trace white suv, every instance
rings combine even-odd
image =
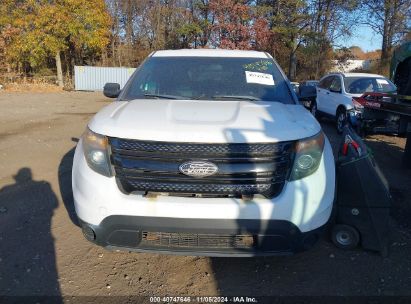
[[[341,133],[347,117],[347,110],[353,109],[356,105],[355,98],[361,96],[366,92],[379,92],[384,93],[397,91],[395,85],[388,79],[380,75],[361,73],[336,73],[324,76],[320,81],[317,87],[317,93],[316,102],[311,104],[311,111],[314,116],[318,117],[322,115],[335,118],[337,131]]]
[[[76,211],[87,239],[107,248],[124,248],[128,250],[144,252],[149,251],[190,255],[229,256],[271,255],[302,251],[313,245],[330,217],[335,193],[335,170],[332,149],[319,124],[298,101],[281,69],[269,54],[254,51],[216,50],[175,50],[153,52],[136,71],[120,93],[119,84],[106,84],[105,95],[118,98],[94,116],[77,146],[74,158],[72,184]]]

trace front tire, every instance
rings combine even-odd
[[[345,124],[346,126],[347,120],[347,112],[345,109],[341,108],[339,108],[337,112],[336,119],[336,127],[338,134],[341,134],[343,131]]]

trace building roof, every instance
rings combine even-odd
[[[255,51],[234,50],[218,49],[181,49],[179,50],[165,50],[155,51],[152,55],[152,57],[235,57],[237,58],[241,57],[252,58],[272,58],[268,53]]]

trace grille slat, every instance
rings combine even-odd
[[[179,165],[187,161],[187,158],[179,161],[171,162],[165,162],[162,160],[147,160],[135,159],[128,157],[123,157],[120,155],[112,155],[112,161],[115,167],[124,173],[130,175],[141,173],[152,173],[158,175],[171,175],[178,176],[183,175],[179,169]],[[221,163],[214,159],[211,158],[206,161],[210,161],[213,163],[218,164],[219,170],[216,176],[220,177],[227,176],[232,176],[240,174],[245,174],[247,173],[251,175],[258,174],[271,174],[274,172],[281,174],[287,171],[288,161],[273,161],[261,163],[253,163],[250,158],[248,163],[236,162],[235,158],[232,159],[231,163]]]
[[[121,179],[122,178],[136,180],[145,180],[150,181],[183,183],[196,184],[229,183],[227,184],[233,183],[233,179],[237,183],[263,183],[284,182],[284,174],[270,172],[258,174],[252,174],[220,175],[212,176],[206,179],[202,178],[194,178],[181,174],[173,174],[161,172],[148,172],[132,170],[116,167],[117,177]]]
[[[169,162],[182,161],[190,157],[197,158],[199,154],[198,153],[194,154],[168,153],[158,153],[158,151],[140,151],[128,150],[113,148],[112,152],[117,155],[120,155],[125,158],[144,160],[156,160]],[[253,162],[279,162],[287,160],[287,154],[255,155],[257,154],[238,154],[234,153],[230,155],[228,154],[223,154],[219,155],[209,153],[211,154],[202,154],[206,156],[207,160],[219,162],[232,162],[234,158],[236,162],[250,162],[251,158]]]
[[[160,176],[154,177],[156,176],[150,176],[150,177],[142,175],[141,177],[133,177],[118,175],[118,179],[125,179],[130,180],[130,182],[146,181],[149,182],[172,183],[185,183],[190,185],[205,184],[205,185],[210,184],[219,184],[217,183],[226,184],[233,184],[233,178],[219,178],[203,180],[204,179],[186,177],[180,178],[173,178]],[[279,178],[273,177],[268,178],[236,178],[235,181],[238,184],[271,184],[274,182],[278,183],[285,181]]]
[[[250,194],[263,193],[268,191],[274,186],[271,184],[197,184],[175,183],[158,182],[142,181],[136,181],[130,179],[126,181],[131,185],[138,191],[143,191],[149,189],[154,192],[170,192],[193,193],[204,193],[208,194],[215,193],[229,195],[229,194],[238,195],[245,195]]]
[[[190,195],[205,194],[211,196],[239,197],[243,195],[261,194],[267,197],[272,197],[280,193],[288,176],[293,156],[293,142],[245,144],[217,144],[177,143],[157,142],[109,138],[112,154],[111,159],[115,169],[116,177],[122,186],[122,190],[129,193],[135,191],[168,193],[172,195]],[[219,169],[217,173],[206,177],[196,178],[182,174],[178,168],[183,162],[198,160],[213,162]]]
[[[112,138],[111,143],[117,148],[126,150],[137,151],[172,153],[182,153],[186,154],[195,153],[195,154],[199,153],[203,155],[214,154],[224,155],[227,154],[248,154],[271,155],[282,152],[282,145],[267,143],[245,144],[240,143],[228,144],[189,143],[174,143],[164,142],[142,141],[126,139]]]
[[[158,247],[185,248],[209,248],[222,249],[245,248],[252,248],[256,245],[254,235],[226,235],[206,234],[184,233],[154,232],[143,231],[142,236],[141,245],[145,246]]]

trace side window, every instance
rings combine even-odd
[[[341,87],[341,81],[340,77],[336,76],[335,77],[334,76],[331,84],[329,88],[331,90],[329,91],[337,92],[341,92],[342,85]]]
[[[319,82],[318,87],[320,88],[324,88],[324,86],[325,80],[329,77],[327,77],[323,79]]]
[[[334,77],[335,76],[329,76],[320,81],[319,86],[321,88],[326,89],[328,90],[331,84]]]

